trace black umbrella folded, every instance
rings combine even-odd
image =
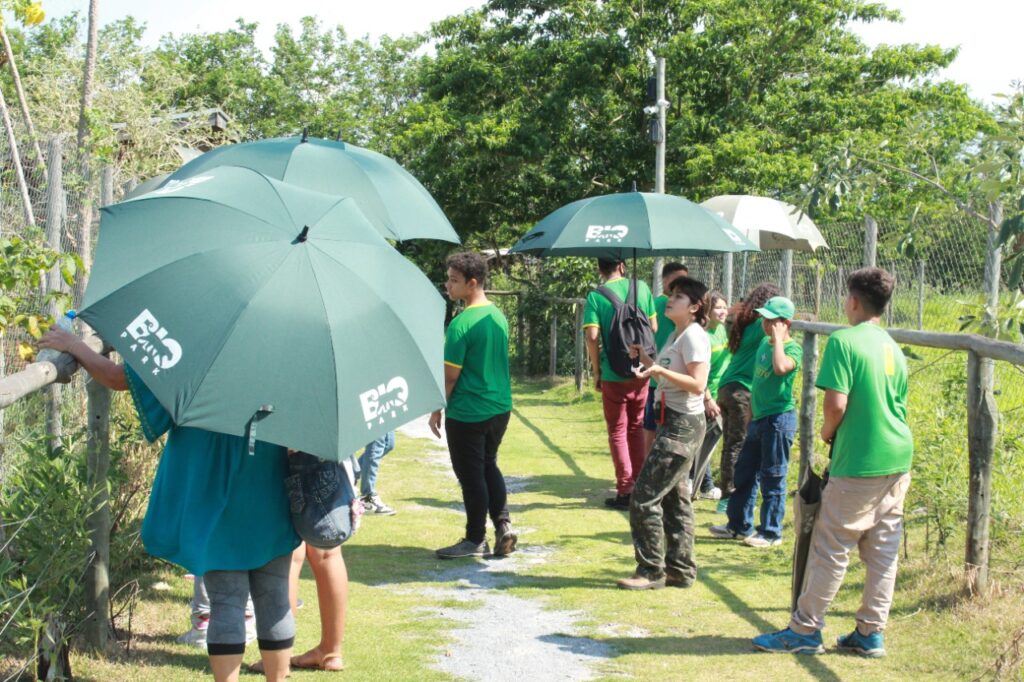
[[[824,477],[819,475],[809,466],[807,476],[794,499],[794,519],[795,539],[792,578],[792,598],[791,611],[795,611],[806,580],[806,567],[813,539],[813,532],[820,508],[823,489],[827,481],[827,470]]]

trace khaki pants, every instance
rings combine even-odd
[[[852,549],[857,547],[866,572],[861,606],[855,617],[860,630],[864,635],[883,630],[886,624],[893,596],[902,528],[904,500],[910,483],[910,473],[865,478],[831,477],[824,490],[819,515],[814,528],[804,587],[789,627],[798,633],[805,634],[824,628],[824,615],[840,586],[846,571]]]

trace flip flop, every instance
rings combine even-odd
[[[290,660],[291,668],[298,669],[328,671],[335,671],[339,672],[344,670],[343,658],[341,654],[328,654],[320,657],[318,661],[310,663],[299,663],[300,659],[312,653],[319,653],[314,650],[301,655],[292,657]]]

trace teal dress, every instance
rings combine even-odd
[[[125,365],[127,382],[147,440],[153,442],[166,432],[168,436],[155,479],[141,533],[144,546],[149,554],[179,565],[198,576],[212,570],[246,570],[261,567],[271,560],[294,550],[300,544],[291,522],[284,480],[287,474],[286,450],[282,447],[257,441],[255,455],[249,455],[245,438],[174,425],[169,415],[134,371]]]

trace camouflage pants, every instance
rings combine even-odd
[[[723,498],[729,497],[734,491],[735,465],[743,445],[751,418],[751,394],[742,384],[731,382],[720,387],[718,392],[717,401],[721,409],[723,444],[720,463],[720,484]]]
[[[637,574],[656,579],[666,574],[692,583],[696,578],[696,566],[693,556],[693,510],[691,505],[688,474],[704,437],[706,422],[704,415],[686,415],[666,410],[665,423],[659,426],[653,446],[638,477],[631,497],[630,522],[637,566]]]

